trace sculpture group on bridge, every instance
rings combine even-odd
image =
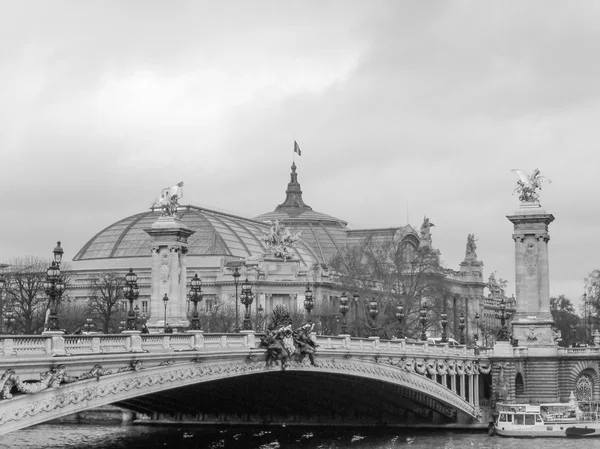
[[[302,362],[307,355],[312,366],[316,366],[314,356],[317,345],[310,337],[314,324],[308,323],[293,331],[291,324],[269,330],[261,340],[260,347],[266,349],[266,364],[268,368],[276,364],[281,363],[281,369],[284,370],[289,366],[290,361]]]
[[[281,363],[281,369],[284,370],[288,367],[291,361],[302,362],[307,355],[312,366],[316,366],[314,356],[317,345],[311,337],[311,333],[314,327],[314,323],[306,323],[294,331],[292,327],[292,321],[288,311],[282,305],[274,307],[266,335],[261,338],[260,347],[266,349],[266,366],[269,367]]]

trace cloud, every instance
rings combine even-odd
[[[514,282],[512,226],[505,217],[516,209],[514,167],[530,171],[537,167],[554,181],[540,195],[547,211],[555,214],[550,247],[552,294],[574,294],[596,262],[579,249],[600,244],[595,224],[599,217],[592,205],[599,192],[596,177],[599,106],[597,81],[600,63],[593,57],[598,51],[597,3],[527,2],[303,2],[296,4],[276,2],[100,2],[58,2],[10,5],[0,19],[0,97],[0,157],[9,172],[0,179],[0,187],[11,193],[3,214],[16,220],[0,224],[6,260],[24,254],[45,254],[60,236],[70,257],[99,230],[124,217],[143,211],[162,187],[184,179],[188,202],[251,217],[271,210],[284,199],[294,138],[300,143],[304,154],[296,160],[305,200],[314,209],[346,220],[355,228],[398,226],[408,221],[417,228],[425,214],[435,222],[434,241],[448,266],[456,267],[463,257],[467,233],[478,236],[478,253],[487,270]]]

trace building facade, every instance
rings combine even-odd
[[[233,215],[192,205],[181,205],[177,214],[182,224],[193,232],[187,239],[186,254],[187,284],[196,273],[201,278],[203,297],[200,307],[207,311],[217,303],[236,306],[236,283],[233,275],[236,269],[241,275],[239,282],[247,278],[252,283],[254,296],[253,310],[262,310],[266,315],[279,303],[289,310],[302,310],[307,284],[311,287],[316,305],[337,305],[336,301],[349,287],[340,284],[339,278],[329,265],[330,260],[346,247],[358,244],[366,238],[383,241],[387,239],[401,239],[403,243],[416,249],[420,245],[432,245],[429,232],[418,232],[410,225],[373,229],[349,229],[346,221],[314,210],[305,203],[294,162],[291,168],[290,181],[287,186],[285,200],[272,211],[250,218]],[[124,274],[130,267],[137,273],[140,292],[137,304],[141,313],[150,318],[152,314],[161,313],[161,307],[152,307],[152,302],[160,302],[161,298],[153,296],[151,285],[152,267],[152,239],[148,231],[161,215],[161,211],[156,208],[121,219],[100,231],[87,242],[74,257],[71,264],[73,269],[71,297],[82,301],[90,297],[90,281],[100,273],[111,272]],[[484,315],[485,302],[484,298],[483,263],[478,260],[473,245],[469,248],[468,242],[465,258],[458,270],[445,269],[444,273],[452,294],[450,299],[453,314],[466,314],[466,334],[470,340],[477,329],[476,318]],[[301,237],[290,249],[292,258],[283,260],[272,257],[266,240],[275,221],[295,233],[300,231]],[[458,329],[451,329],[451,334],[458,335]]]

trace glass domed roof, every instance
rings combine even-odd
[[[220,255],[244,258],[262,255],[267,251],[261,235],[269,230],[269,226],[261,222],[193,206],[181,206],[179,214],[184,225],[196,232],[188,238],[188,256]],[[151,237],[143,230],[149,228],[161,215],[160,210],[152,210],[122,219],[101,231],[86,243],[73,259],[75,261],[112,258],[150,257]],[[309,266],[318,261],[318,257],[312,248],[302,240],[292,249],[303,264]]]

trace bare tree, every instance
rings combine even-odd
[[[125,279],[125,274],[111,272],[109,273],[100,273],[91,280],[91,296],[88,302],[89,311],[92,316],[98,320],[102,327],[103,333],[108,333],[110,328],[114,327],[116,318],[120,317],[119,306],[124,297]]]
[[[49,263],[33,256],[27,256],[13,259],[5,274],[6,283],[3,303],[1,304],[2,317],[6,316],[5,313],[10,310],[13,312],[14,323],[12,329],[14,333],[35,334],[39,333],[43,330],[48,300],[45,292],[46,270]]]
[[[395,315],[399,304],[404,307],[404,315],[403,326],[408,337],[419,338],[419,311],[422,305],[426,304],[428,308],[428,327],[437,326],[439,315],[444,312],[444,299],[448,294],[444,271],[440,264],[438,252],[429,246],[420,246],[412,236],[401,237],[377,238],[373,235],[365,238],[358,244],[344,248],[330,263],[331,268],[337,273],[340,287],[352,290],[359,295],[359,300],[351,303],[347,318],[349,322],[349,330],[356,335],[376,334],[382,337],[390,337],[398,333],[398,321]],[[378,314],[374,321],[369,315],[369,301],[377,301]]]

